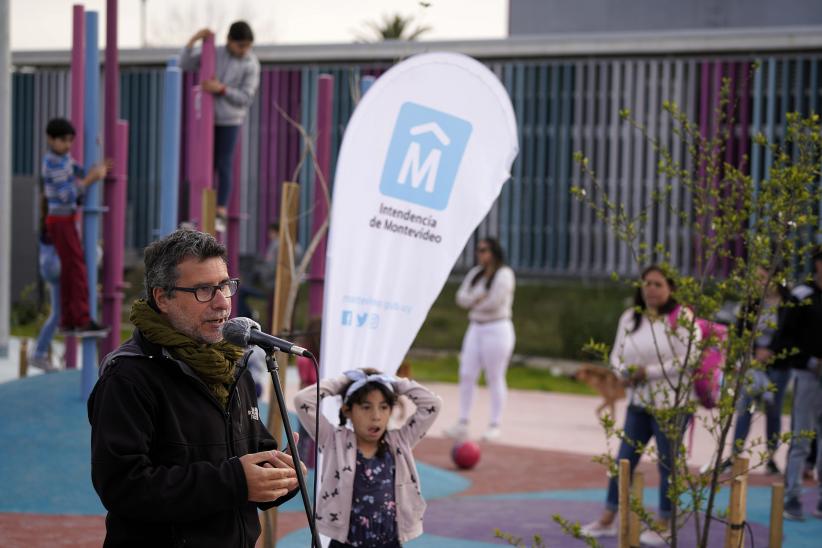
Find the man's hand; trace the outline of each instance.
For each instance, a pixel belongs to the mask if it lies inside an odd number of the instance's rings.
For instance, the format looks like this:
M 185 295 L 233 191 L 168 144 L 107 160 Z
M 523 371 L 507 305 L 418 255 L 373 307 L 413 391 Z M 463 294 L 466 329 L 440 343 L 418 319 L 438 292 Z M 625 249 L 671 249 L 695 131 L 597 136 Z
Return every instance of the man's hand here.
M 265 451 L 244 455 L 240 460 L 246 479 L 248 491 L 248 501 L 253 502 L 270 502 L 284 496 L 297 487 L 298 484 L 293 466 L 289 467 L 283 463 L 285 455 L 277 451 Z
M 208 79 L 201 82 L 202 89 L 209 93 L 216 94 L 222 93 L 226 86 L 218 80 L 211 78 L 213 79 Z
M 193 35 L 190 39 L 187 44 L 187 48 L 191 48 L 197 42 L 213 35 L 213 33 L 210 29 L 206 28 L 202 28 Z
M 287 452 L 283 453 L 277 450 L 277 457 L 281 465 L 288 468 L 294 469 L 294 459 Z M 297 447 L 297 444 L 300 440 L 300 432 L 294 432 L 294 447 Z M 302 459 L 300 459 L 300 467 L 303 471 L 303 476 L 308 475 L 308 470 L 303 463 Z M 287 447 L 285 451 L 290 451 Z

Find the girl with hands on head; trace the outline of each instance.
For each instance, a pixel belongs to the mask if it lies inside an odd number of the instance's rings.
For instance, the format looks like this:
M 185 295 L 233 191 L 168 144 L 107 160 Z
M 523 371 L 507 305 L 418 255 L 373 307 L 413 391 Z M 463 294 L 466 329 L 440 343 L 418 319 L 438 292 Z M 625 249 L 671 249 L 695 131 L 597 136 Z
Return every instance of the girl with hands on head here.
M 333 424 L 320 413 L 319 432 L 314 432 L 318 404 L 315 385 L 304 388 L 295 396 L 295 406 L 302 425 L 316 441 L 322 455 L 321 488 L 317 495 L 317 527 L 321 533 L 331 538 L 330 547 L 352 547 L 386 548 L 395 547 L 422 534 L 422 518 L 425 508 L 412 450 L 432 425 L 441 407 L 441 398 L 415 381 L 384 374 L 374 369 L 349 370 L 341 376 L 320 381 L 320 398 L 339 397 L 341 402 L 338 425 Z M 389 429 L 388 422 L 399 395 L 405 395 L 415 404 L 416 410 L 399 429 Z

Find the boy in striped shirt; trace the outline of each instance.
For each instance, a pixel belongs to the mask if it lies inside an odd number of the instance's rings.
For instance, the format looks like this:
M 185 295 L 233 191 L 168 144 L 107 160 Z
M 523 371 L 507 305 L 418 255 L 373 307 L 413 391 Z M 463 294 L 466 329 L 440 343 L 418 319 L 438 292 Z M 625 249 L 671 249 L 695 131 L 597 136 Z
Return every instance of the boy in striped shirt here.
M 92 334 L 106 331 L 89 317 L 87 274 L 81 242 L 76 227 L 78 201 L 88 186 L 105 177 L 112 163 L 108 160 L 92 167 L 84 177 L 81 166 L 75 163 L 69 152 L 76 133 L 71 123 L 62 117 L 49 120 L 46 129 L 48 149 L 43 158 L 42 167 L 43 192 L 47 205 L 47 215 L 45 221 L 47 237 L 53 242 L 61 262 L 60 282 L 61 328 L 65 333 Z

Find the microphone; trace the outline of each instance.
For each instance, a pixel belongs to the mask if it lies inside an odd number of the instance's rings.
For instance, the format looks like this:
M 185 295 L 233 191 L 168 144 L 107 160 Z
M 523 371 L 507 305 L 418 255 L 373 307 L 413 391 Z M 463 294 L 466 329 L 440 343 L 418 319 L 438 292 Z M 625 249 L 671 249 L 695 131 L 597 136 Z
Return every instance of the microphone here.
M 307 350 L 290 342 L 262 332 L 259 324 L 250 318 L 240 317 L 236 317 L 229 320 L 223 325 L 222 332 L 224 339 L 228 342 L 235 345 L 243 347 L 251 345 L 255 345 L 267 350 L 277 350 L 298 356 L 311 357 L 311 353 Z

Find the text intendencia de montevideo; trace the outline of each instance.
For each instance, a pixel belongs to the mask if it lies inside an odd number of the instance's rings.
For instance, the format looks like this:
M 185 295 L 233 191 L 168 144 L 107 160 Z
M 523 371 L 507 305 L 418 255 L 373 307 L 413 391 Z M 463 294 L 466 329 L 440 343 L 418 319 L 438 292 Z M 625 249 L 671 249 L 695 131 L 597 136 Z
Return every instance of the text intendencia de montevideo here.
M 432 230 L 437 227 L 437 221 L 432 215 L 420 215 L 415 213 L 410 209 L 398 209 L 381 203 L 379 207 L 379 215 L 386 217 L 388 219 L 382 219 L 377 216 L 372 217 L 369 224 L 372 228 L 382 229 L 407 236 L 437 243 L 441 243 L 443 237 Z M 420 226 L 416 227 L 401 223 L 396 221 L 404 221 Z

